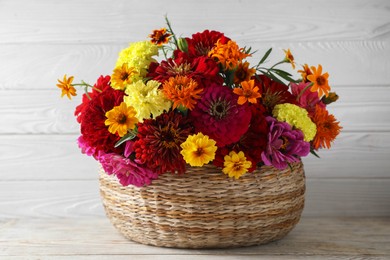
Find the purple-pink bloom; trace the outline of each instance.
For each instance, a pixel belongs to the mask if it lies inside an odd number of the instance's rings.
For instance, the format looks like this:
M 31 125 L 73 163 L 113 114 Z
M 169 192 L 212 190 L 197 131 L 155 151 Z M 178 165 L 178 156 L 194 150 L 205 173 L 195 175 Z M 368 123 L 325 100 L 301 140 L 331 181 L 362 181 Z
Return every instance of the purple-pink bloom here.
M 325 104 L 322 102 L 320 100 L 317 92 L 311 92 L 309 87 L 301 94 L 301 93 L 307 86 L 311 84 L 311 82 L 306 83 L 302 82 L 298 84 L 292 83 L 291 84 L 291 90 L 293 95 L 299 97 L 298 100 L 299 106 L 306 109 L 311 116 L 315 113 L 315 109 L 316 105 L 318 105 L 323 108 L 325 108 Z
M 90 156 L 94 154 L 95 152 L 95 148 L 89 146 L 85 141 L 83 137 L 83 135 L 81 135 L 77 140 L 78 145 L 81 150 L 82 153 L 87 155 Z
M 145 186 L 151 184 L 151 181 L 158 178 L 158 174 L 153 172 L 149 169 L 145 168 L 129 159 L 117 154 L 113 153 L 106 154 L 99 154 L 99 160 L 103 168 L 107 174 L 115 174 L 123 186 L 134 185 L 138 187 Z
M 301 156 L 306 156 L 310 151 L 310 146 L 309 142 L 305 142 L 303 133 L 299 130 L 292 130 L 290 125 L 285 122 L 280 122 L 272 117 L 266 117 L 266 120 L 269 126 L 269 131 L 267 140 L 268 142 L 266 148 L 261 155 L 263 161 L 265 165 L 271 165 L 279 169 L 283 169 L 287 167 L 288 163 L 299 162 Z

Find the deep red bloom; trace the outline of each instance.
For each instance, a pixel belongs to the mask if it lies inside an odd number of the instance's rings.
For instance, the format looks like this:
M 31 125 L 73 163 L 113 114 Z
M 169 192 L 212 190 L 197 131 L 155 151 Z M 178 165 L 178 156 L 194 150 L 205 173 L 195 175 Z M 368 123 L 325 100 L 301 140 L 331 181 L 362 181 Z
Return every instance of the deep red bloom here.
M 180 76 L 186 76 L 193 79 L 198 83 L 200 87 L 205 87 L 208 83 L 206 82 L 213 82 L 222 83 L 223 81 L 222 77 L 219 74 L 219 69 L 217 63 L 211 59 L 206 57 L 199 57 L 192 59 L 188 57 L 185 53 L 179 52 L 177 57 L 174 59 L 170 58 L 161 62 L 160 64 L 152 63 L 149 68 L 149 72 L 147 76 L 162 83 L 163 83 L 171 77 Z
M 227 43 L 230 39 L 226 37 L 225 37 L 223 33 L 217 31 L 213 31 L 205 30 L 204 32 L 198 33 L 192 35 L 192 38 L 186 38 L 186 39 L 188 46 L 188 53 L 189 57 L 209 56 L 208 55 L 208 54 L 217 42 L 219 39 L 221 43 Z
M 76 117 L 78 122 L 81 123 L 81 116 L 85 108 L 88 104 L 90 100 L 90 98 L 93 99 L 94 97 L 100 93 L 96 90 L 92 88 L 92 92 L 88 92 L 89 98 L 88 98 L 87 94 L 84 93 L 82 97 L 82 103 L 76 107 L 74 114 Z M 94 88 L 98 89 L 102 91 L 110 87 L 110 76 L 103 76 L 101 75 L 98 79 L 96 83 L 94 84 Z
M 239 152 L 240 151 L 244 152 L 247 159 L 252 162 L 252 167 L 247 171 L 251 172 L 256 169 L 258 164 L 262 162 L 261 154 L 265 149 L 267 144 L 268 128 L 267 122 L 264 115 L 265 109 L 262 104 L 252 104 L 248 107 L 250 107 L 252 115 L 249 128 L 247 132 L 242 136 L 238 142 L 228 146 L 221 148 L 217 149 L 216 159 L 214 160 L 214 164 L 219 167 L 223 167 L 224 160 L 224 156 L 228 154 L 231 151 Z
M 115 106 L 119 105 L 123 101 L 124 91 L 115 90 L 110 87 L 104 89 L 101 93 L 97 94 L 87 103 L 85 105 L 80 116 L 81 132 L 83 140 L 88 146 L 95 149 L 95 155 L 97 155 L 99 151 L 103 151 L 106 153 L 114 152 L 122 155 L 123 149 L 122 147 L 114 148 L 115 143 L 120 139 L 120 137 L 109 132 L 107 127 L 104 122 L 106 121 L 105 113 L 110 110 Z
M 180 174 L 185 172 L 185 162 L 180 152 L 180 145 L 187 139 L 188 135 L 193 134 L 193 128 L 189 120 L 178 113 L 172 111 L 168 113 L 164 113 L 154 119 L 146 119 L 143 123 L 139 123 L 138 128 L 138 139 L 134 144 L 134 149 L 137 161 L 142 164 L 145 164 L 147 168 L 158 174 L 162 174 L 166 172 L 178 173 Z
M 197 103 L 194 109 L 190 113 L 196 132 L 201 132 L 213 139 L 217 142 L 217 146 L 222 147 L 237 142 L 240 138 L 248 129 L 249 123 L 251 119 L 251 112 L 247 104 L 241 105 L 237 105 L 238 96 L 228 87 L 220 85 L 214 83 L 205 89 L 201 99 Z
M 261 100 L 263 104 L 267 110 L 267 112 L 271 114 L 273 109 L 277 104 L 285 103 L 298 104 L 295 98 L 288 90 L 288 86 L 273 80 L 264 75 L 257 75 L 254 77 L 257 86 L 259 86 L 262 97 Z

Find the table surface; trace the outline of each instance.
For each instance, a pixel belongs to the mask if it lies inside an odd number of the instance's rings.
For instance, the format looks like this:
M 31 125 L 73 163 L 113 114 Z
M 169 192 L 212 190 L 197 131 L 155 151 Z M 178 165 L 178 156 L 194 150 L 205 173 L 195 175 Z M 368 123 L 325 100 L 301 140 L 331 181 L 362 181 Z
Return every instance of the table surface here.
M 154 259 L 390 259 L 390 217 L 384 218 L 325 218 L 303 217 L 294 230 L 283 239 L 265 245 L 231 249 L 218 249 L 196 250 L 164 248 L 144 245 L 127 240 L 116 231 L 107 218 L 100 217 L 80 218 L 81 219 L 62 218 L 4 219 L 0 220 L 0 259 Z

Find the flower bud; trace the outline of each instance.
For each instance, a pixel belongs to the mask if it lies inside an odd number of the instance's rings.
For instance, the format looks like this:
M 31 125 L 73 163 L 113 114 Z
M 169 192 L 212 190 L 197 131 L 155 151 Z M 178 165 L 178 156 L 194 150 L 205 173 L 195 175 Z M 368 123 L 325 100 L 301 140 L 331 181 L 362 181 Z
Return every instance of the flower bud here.
M 178 48 L 183 52 L 187 53 L 188 51 L 188 44 L 185 38 L 179 38 L 178 41 Z

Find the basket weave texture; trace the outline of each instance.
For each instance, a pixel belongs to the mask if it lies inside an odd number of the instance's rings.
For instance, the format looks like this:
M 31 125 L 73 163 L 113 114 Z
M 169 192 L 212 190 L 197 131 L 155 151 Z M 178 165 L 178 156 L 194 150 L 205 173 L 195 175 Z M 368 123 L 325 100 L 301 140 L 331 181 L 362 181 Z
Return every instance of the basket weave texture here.
M 102 169 L 100 173 L 100 191 L 104 207 L 107 215 L 115 227 L 128 239 L 144 244 L 167 247 L 186 248 L 215 248 L 248 246 L 262 244 L 279 239 L 287 235 L 299 221 L 304 205 L 305 177 L 302 163 L 296 163 L 282 171 L 264 165 L 252 173 L 246 174 L 237 180 L 229 178 L 216 167 L 209 165 L 202 167 L 188 168 L 186 174 L 182 175 L 163 174 L 149 186 L 140 188 L 132 186 L 123 187 L 114 176 L 107 175 Z

